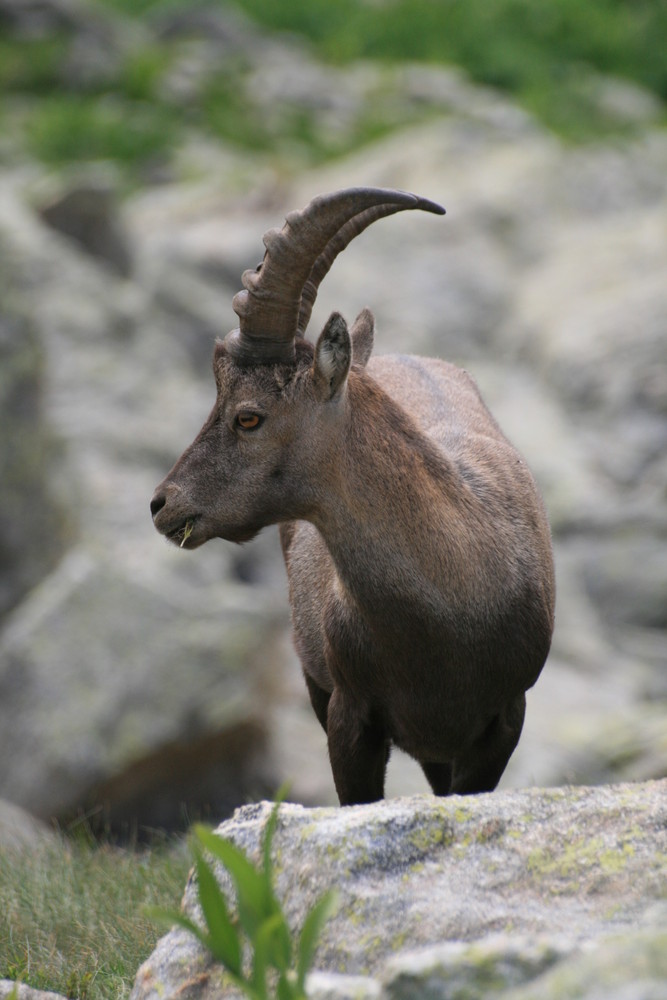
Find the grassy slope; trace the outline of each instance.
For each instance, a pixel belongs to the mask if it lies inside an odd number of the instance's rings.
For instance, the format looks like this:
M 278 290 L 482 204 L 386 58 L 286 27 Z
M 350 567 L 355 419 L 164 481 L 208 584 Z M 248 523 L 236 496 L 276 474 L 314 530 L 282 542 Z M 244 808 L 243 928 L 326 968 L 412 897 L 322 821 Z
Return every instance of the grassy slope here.
M 519 0 L 384 0 L 377 2 L 349 0 L 285 0 L 211 0 L 223 8 L 233 5 L 268 29 L 293 32 L 309 38 L 323 58 L 342 64 L 361 57 L 395 61 L 410 60 L 462 65 L 475 79 L 522 96 L 536 89 L 559 88 L 568 78 L 589 70 L 616 75 L 638 82 L 667 101 L 667 62 L 664 57 L 664 41 L 667 36 L 667 4 L 662 0 L 543 0 L 532 3 Z M 172 0 L 100 0 L 107 5 L 135 16 L 178 5 Z
M 272 0 L 238 0 L 239 6 L 266 26 L 305 33 L 325 57 L 339 62 L 362 57 L 460 64 L 475 81 L 504 90 L 561 136 L 578 141 L 614 129 L 601 113 L 590 86 L 591 74 L 609 74 L 641 85 L 667 101 L 667 61 L 663 53 L 667 34 L 667 4 L 661 0 L 544 0 L 529 3 L 519 0 L 388 0 L 384 4 L 360 3 L 356 0 L 309 0 L 307 18 L 299 0 L 277 3 Z
M 267 28 L 301 34 L 313 41 L 322 56 L 341 63 L 359 58 L 404 59 L 454 63 L 464 66 L 477 80 L 516 92 L 542 82 L 557 81 L 578 65 L 637 81 L 667 100 L 667 62 L 664 57 L 664 41 L 667 36 L 667 5 L 661 0 L 537 0 L 533 3 L 517 0 L 384 0 L 377 2 L 338 0 L 235 0 L 235 5 Z M 157 9 L 177 6 L 173 0 L 102 0 L 106 5 L 138 17 Z M 223 0 L 212 0 L 223 7 L 231 5 Z
M 190 862 L 182 846 L 173 844 L 139 852 L 58 839 L 32 852 L 0 852 L 0 978 L 20 979 L 32 986 L 87 1000 L 118 1000 L 128 994 L 140 963 L 149 955 L 162 932 L 141 913 L 145 904 L 178 907 Z
M 360 3 L 356 0 L 309 0 L 307 7 L 298 0 L 238 0 L 239 7 L 268 27 L 299 32 L 309 37 L 326 57 L 341 61 L 363 57 L 451 62 L 464 66 L 476 80 L 518 93 L 538 85 L 556 84 L 580 65 L 633 79 L 667 99 L 667 64 L 664 58 L 664 40 L 667 35 L 667 5 L 657 0 L 542 0 L 532 3 L 519 0 L 388 0 L 384 3 Z
M 267 30 L 289 31 L 307 38 L 320 58 L 341 65 L 361 57 L 392 65 L 405 60 L 462 65 L 474 80 L 503 89 L 564 137 L 577 141 L 620 130 L 623 124 L 603 111 L 591 80 L 604 73 L 637 83 L 667 101 L 667 61 L 664 57 L 664 40 L 667 36 L 667 3 L 663 0 L 545 0 L 529 4 L 522 0 L 307 0 L 208 0 L 226 10 L 235 5 Z M 183 136 L 196 130 L 212 139 L 288 159 L 296 144 L 302 153 L 297 166 L 342 154 L 403 121 L 389 122 L 371 106 L 345 141 L 339 144 L 318 127 L 316 110 L 278 116 L 269 122 L 244 94 L 242 57 L 203 75 L 196 96 L 181 100 L 162 85 L 183 53 L 183 40 L 161 38 L 152 32 L 150 18 L 162 8 L 179 6 L 178 0 L 94 0 L 97 4 L 146 22 L 148 32 L 128 52 L 110 78 L 73 86 L 62 68 L 66 62 L 68 37 L 21 39 L 0 36 L 0 127 L 36 158 L 54 165 L 97 159 L 112 160 L 140 176 L 153 165 L 165 166 Z

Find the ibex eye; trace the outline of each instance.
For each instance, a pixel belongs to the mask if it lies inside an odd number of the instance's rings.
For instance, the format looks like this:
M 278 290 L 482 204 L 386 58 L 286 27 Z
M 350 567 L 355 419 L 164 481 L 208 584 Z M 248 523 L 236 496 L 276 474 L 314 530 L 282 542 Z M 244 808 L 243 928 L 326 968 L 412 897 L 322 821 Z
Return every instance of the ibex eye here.
M 242 412 L 237 415 L 236 420 L 237 426 L 245 430 L 249 430 L 256 429 L 261 424 L 262 420 L 261 416 L 259 414 L 251 412 Z

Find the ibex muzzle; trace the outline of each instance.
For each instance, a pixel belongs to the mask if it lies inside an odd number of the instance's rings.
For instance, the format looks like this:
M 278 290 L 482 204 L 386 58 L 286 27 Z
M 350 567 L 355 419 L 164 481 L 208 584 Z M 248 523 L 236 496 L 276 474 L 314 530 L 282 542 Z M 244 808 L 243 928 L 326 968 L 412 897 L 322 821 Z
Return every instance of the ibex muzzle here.
M 214 348 L 217 401 L 204 427 L 156 491 L 151 506 L 155 527 L 177 545 L 193 549 L 214 536 L 242 543 L 266 526 L 278 522 L 288 575 L 294 635 L 314 711 L 327 733 L 331 766 L 341 805 L 371 801 L 383 797 L 385 771 L 392 744 L 418 759 L 436 795 L 494 789 L 519 738 L 525 712 L 525 691 L 536 682 L 549 650 L 553 626 L 554 580 L 550 533 L 542 502 L 526 465 L 502 434 L 467 373 L 446 362 L 410 356 L 371 358 L 374 324 L 371 312 L 363 310 L 350 331 L 340 313 L 332 314 L 314 346 L 304 338 L 318 286 L 340 251 L 372 222 L 398 211 L 416 208 L 443 215 L 440 206 L 405 192 L 361 188 L 316 198 L 302 212 L 289 214 L 283 230 L 266 233 L 263 264 L 243 276 L 244 290 L 233 299 L 240 326 Z

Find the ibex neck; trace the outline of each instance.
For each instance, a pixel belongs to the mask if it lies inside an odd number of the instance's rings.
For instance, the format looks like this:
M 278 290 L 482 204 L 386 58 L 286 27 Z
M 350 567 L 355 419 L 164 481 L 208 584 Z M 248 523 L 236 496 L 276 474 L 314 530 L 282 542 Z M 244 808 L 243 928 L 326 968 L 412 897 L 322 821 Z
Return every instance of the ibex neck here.
M 366 375 L 358 393 L 354 378 L 350 380 L 344 443 L 331 469 L 335 480 L 323 496 L 315 522 L 326 543 L 344 587 L 358 599 L 386 602 L 398 594 L 405 600 L 411 591 L 422 593 L 424 588 L 446 588 L 450 547 L 455 544 L 454 503 L 457 475 L 444 454 L 421 432 L 409 415 Z

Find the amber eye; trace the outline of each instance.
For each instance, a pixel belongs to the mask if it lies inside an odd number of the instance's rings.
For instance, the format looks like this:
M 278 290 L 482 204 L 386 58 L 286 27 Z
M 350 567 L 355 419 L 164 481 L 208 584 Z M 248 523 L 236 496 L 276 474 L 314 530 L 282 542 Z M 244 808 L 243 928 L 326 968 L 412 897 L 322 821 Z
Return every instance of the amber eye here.
M 237 415 L 236 420 L 238 426 L 245 430 L 251 430 L 255 429 L 260 425 L 262 418 L 256 413 L 248 411 L 242 411 Z

